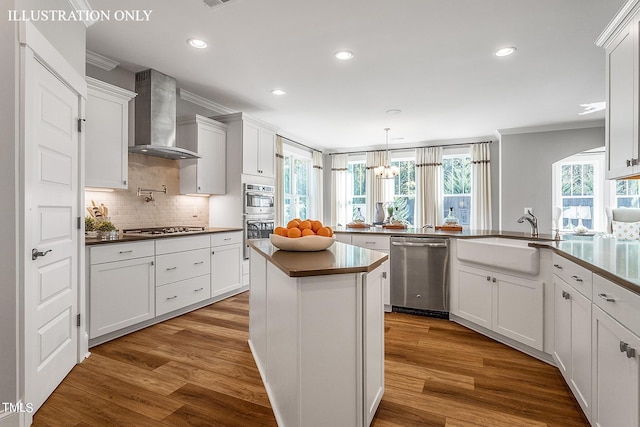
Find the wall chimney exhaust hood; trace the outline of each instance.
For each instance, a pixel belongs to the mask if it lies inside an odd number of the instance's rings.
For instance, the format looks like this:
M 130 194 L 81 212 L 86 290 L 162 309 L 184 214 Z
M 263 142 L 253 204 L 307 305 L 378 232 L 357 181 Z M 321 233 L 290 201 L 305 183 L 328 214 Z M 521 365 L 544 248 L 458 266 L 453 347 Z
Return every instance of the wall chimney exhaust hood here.
M 129 147 L 129 152 L 176 160 L 200 158 L 201 156 L 194 152 L 176 146 L 176 79 L 152 69 L 137 72 L 135 76 L 135 90 L 138 94 L 135 101 L 135 145 Z

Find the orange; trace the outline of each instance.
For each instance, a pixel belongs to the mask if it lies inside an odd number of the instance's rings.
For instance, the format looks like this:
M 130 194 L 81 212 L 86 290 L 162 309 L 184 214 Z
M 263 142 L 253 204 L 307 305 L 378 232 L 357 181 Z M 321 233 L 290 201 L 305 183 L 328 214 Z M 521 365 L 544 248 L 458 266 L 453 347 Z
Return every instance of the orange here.
M 331 231 L 329 228 L 325 227 L 322 227 L 317 230 L 317 235 L 321 236 L 330 237 L 331 235 Z
M 280 226 L 279 226 L 274 229 L 273 234 L 280 235 L 282 235 L 282 230 L 283 232 L 284 228 Z
M 301 230 L 310 229 L 312 228 L 312 225 L 310 221 L 306 220 L 301 222 L 300 221 L 299 227 Z
M 290 238 L 294 238 L 301 237 L 302 233 L 300 229 L 296 227 L 294 227 L 288 229 L 288 237 Z
M 304 236 L 315 235 L 316 233 L 311 229 L 304 229 L 303 228 L 302 233 L 303 238 Z
M 323 226 L 321 222 L 317 220 L 313 220 L 312 222 L 311 220 L 311 227 L 313 231 L 317 233 L 318 229 L 322 227 Z
M 289 221 L 287 225 L 287 228 L 290 229 L 296 227 L 294 228 L 298 228 L 300 223 L 298 220 L 294 219 L 290 221 Z
M 280 236 L 288 237 L 288 229 L 286 228 L 280 227 L 281 229 L 279 234 L 282 235 Z
M 330 237 L 333 236 L 333 231 L 331 227 L 330 226 L 326 226 L 324 227 L 328 229 L 330 234 L 329 235 Z

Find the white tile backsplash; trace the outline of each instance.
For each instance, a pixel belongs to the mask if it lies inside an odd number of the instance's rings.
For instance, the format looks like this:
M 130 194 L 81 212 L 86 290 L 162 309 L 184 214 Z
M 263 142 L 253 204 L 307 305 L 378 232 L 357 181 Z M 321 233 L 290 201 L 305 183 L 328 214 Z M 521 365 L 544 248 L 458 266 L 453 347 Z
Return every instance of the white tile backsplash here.
M 197 226 L 208 227 L 209 211 L 209 197 L 187 196 L 179 194 L 179 184 L 180 166 L 179 161 L 129 153 L 128 182 L 128 190 L 118 190 L 111 192 L 85 191 L 85 206 L 91 206 L 92 199 L 97 205 L 104 204 L 109 210 L 109 216 L 111 220 L 118 229 L 124 229 L 142 227 L 179 226 Z M 159 193 L 154 193 L 154 201 L 146 202 L 144 197 L 137 197 L 137 188 L 161 190 L 163 184 L 167 186 L 167 194 Z M 85 209 L 84 215 L 89 215 Z

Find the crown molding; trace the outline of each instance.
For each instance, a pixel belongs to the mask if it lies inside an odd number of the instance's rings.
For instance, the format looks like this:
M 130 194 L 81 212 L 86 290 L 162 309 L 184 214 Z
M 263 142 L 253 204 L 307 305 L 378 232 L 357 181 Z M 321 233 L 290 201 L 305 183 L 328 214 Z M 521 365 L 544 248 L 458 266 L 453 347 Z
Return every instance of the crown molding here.
M 621 8 L 615 16 L 610 22 L 595 42 L 596 46 L 607 48 L 615 37 L 629 24 L 634 16 L 640 9 L 640 0 L 628 0 Z
M 76 12 L 81 11 L 85 11 L 89 12 L 94 11 L 90 5 L 87 0 L 68 0 L 68 2 L 71 6 Z M 94 24 L 96 20 L 87 19 L 82 21 L 87 28 Z M 88 13 L 86 15 L 90 17 L 91 13 Z
M 569 122 L 547 125 L 527 127 L 503 129 L 498 129 L 499 136 L 518 134 L 531 133 L 555 131 L 571 130 L 591 128 L 601 127 L 605 126 L 605 119 L 600 119 L 598 120 L 594 120 L 574 122 Z
M 235 111 L 224 106 L 195 94 L 181 88 L 178 88 L 178 95 L 182 100 L 190 102 L 213 111 L 219 114 L 227 114 L 234 113 Z
M 94 78 L 86 75 L 85 79 L 88 89 L 99 91 L 110 95 L 119 97 L 128 101 L 136 97 L 137 93 L 128 90 L 111 84 Z
M 87 50 L 86 53 L 86 63 L 90 64 L 97 67 L 107 71 L 111 71 L 112 70 L 119 65 L 119 62 L 112 60 L 111 59 L 91 51 Z

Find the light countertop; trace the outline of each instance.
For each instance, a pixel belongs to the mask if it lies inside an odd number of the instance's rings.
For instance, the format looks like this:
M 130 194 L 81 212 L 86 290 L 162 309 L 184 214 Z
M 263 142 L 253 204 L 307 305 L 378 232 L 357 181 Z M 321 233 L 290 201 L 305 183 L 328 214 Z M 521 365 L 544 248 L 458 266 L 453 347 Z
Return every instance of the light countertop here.
M 310 252 L 296 252 L 280 250 L 273 246 L 267 238 L 258 240 L 250 240 L 249 244 L 261 255 L 290 277 L 302 277 L 352 273 L 371 272 L 389 258 L 385 253 L 337 242 L 326 250 Z

